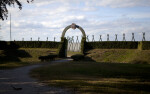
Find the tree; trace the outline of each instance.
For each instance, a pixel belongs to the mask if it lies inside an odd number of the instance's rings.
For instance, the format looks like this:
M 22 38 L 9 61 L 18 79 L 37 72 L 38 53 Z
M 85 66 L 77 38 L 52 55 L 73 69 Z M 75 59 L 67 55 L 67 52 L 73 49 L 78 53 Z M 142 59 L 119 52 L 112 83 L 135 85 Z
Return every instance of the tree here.
M 0 0 L 0 19 L 3 20 L 6 18 L 7 20 L 8 14 L 7 4 L 9 6 L 15 6 L 13 5 L 17 4 L 19 9 L 21 10 L 22 9 L 22 5 L 20 1 L 18 0 Z M 28 4 L 29 3 L 33 1 L 35 0 L 27 0 Z

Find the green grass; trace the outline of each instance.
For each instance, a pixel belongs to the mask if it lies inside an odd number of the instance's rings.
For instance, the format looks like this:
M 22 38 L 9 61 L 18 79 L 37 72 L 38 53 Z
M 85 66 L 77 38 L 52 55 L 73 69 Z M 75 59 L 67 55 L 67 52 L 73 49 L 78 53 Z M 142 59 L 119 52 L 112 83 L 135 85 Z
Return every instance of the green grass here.
M 30 54 L 31 57 L 27 58 L 21 58 L 19 59 L 23 62 L 39 62 L 41 61 L 37 58 L 40 56 L 44 56 L 48 55 L 52 53 L 56 53 L 57 49 L 53 49 L 43 48 L 26 48 L 25 51 Z M 23 48 L 22 47 L 22 49 L 23 49 Z
M 67 57 L 69 57 L 76 54 L 83 54 L 81 52 L 77 52 L 67 51 Z
M 88 51 L 89 54 L 87 56 L 98 62 L 106 62 L 121 63 L 149 63 L 150 65 L 150 50 L 141 50 L 131 49 L 133 50 L 129 49 L 96 49 Z
M 48 84 L 50 86 L 63 87 L 68 88 L 74 91 L 78 94 L 78 93 L 85 94 L 93 94 L 102 93 L 107 94 L 109 93 L 114 94 L 118 93 L 119 94 L 123 93 L 126 94 L 146 94 L 150 93 L 150 89 L 149 91 L 150 85 L 150 65 L 148 64 L 138 64 L 118 63 L 108 63 L 88 62 L 83 61 L 79 62 L 76 62 L 75 61 L 71 62 L 63 63 L 59 64 L 55 64 L 44 67 L 39 68 L 32 70 L 31 75 L 33 77 L 37 78 L 41 81 Z
M 10 69 L 24 66 L 34 64 L 36 63 L 28 62 L 8 62 L 0 64 L 0 69 Z
M 40 48 L 19 48 L 21 49 L 13 50 L 0 50 L 0 69 L 7 68 L 14 68 L 27 65 L 33 64 L 40 63 L 40 60 L 38 58 L 39 56 L 43 56 L 48 55 L 51 53 L 54 53 L 58 50 L 56 49 Z

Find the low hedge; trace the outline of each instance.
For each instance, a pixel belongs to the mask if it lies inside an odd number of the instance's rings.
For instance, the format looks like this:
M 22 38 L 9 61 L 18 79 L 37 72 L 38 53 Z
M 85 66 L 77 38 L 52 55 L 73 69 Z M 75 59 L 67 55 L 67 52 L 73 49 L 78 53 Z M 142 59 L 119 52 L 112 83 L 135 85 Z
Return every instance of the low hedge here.
M 8 48 L 9 45 L 9 48 L 17 48 L 15 47 L 20 48 L 58 48 L 58 47 L 60 43 L 60 42 L 45 41 L 12 41 L 10 42 L 0 41 L 0 48 Z
M 140 48 L 138 49 L 145 50 L 150 50 L 150 41 L 143 41 L 139 42 L 138 47 Z
M 0 50 L 2 50 L 8 48 L 8 43 L 4 41 L 0 41 Z
M 86 42 L 85 45 L 86 48 L 84 49 L 137 49 L 138 47 L 138 42 L 127 41 L 123 42 L 125 41 L 103 41 L 101 42 Z

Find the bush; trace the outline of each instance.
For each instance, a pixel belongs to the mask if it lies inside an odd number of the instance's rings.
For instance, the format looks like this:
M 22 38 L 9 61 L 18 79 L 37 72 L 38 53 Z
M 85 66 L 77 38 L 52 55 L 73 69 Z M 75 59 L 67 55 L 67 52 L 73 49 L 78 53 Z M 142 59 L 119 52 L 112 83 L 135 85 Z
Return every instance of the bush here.
M 84 59 L 84 55 L 80 54 L 75 54 L 77 55 L 72 55 L 71 57 L 74 61 L 78 61 Z
M 50 54 L 52 55 L 45 56 L 41 56 L 38 58 L 42 61 L 48 61 L 53 60 L 59 55 L 55 54 Z

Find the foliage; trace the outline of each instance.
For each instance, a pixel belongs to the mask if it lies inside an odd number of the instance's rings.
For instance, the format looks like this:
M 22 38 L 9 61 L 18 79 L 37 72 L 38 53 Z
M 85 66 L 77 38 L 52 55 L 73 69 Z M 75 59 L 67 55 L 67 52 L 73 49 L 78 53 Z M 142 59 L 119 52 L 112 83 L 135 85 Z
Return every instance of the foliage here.
M 144 50 L 150 50 L 150 41 L 143 41 L 139 42 L 139 49 Z
M 58 52 L 57 53 L 59 57 L 66 57 L 67 51 L 67 43 L 68 43 L 66 38 L 65 37 L 61 37 L 61 41 L 58 48 Z
M 58 47 L 60 43 L 60 42 L 45 41 L 14 41 L 10 42 L 0 41 L 0 48 L 2 49 L 6 48 L 4 49 L 8 48 L 10 49 L 17 48 L 58 48 Z
M 138 47 L 138 42 L 126 41 L 104 41 L 100 42 L 86 42 L 85 46 L 87 50 L 88 49 L 98 49 L 96 48 L 103 49 L 137 49 Z
M 21 11 L 22 7 L 22 5 L 20 1 L 18 0 L 0 0 L 0 19 L 4 20 L 5 17 L 7 20 L 8 14 L 7 6 L 15 6 L 16 3 Z M 30 1 L 28 0 L 27 0 L 28 4 Z M 32 3 L 33 0 L 31 0 Z
M 149 50 L 150 48 L 150 41 L 143 41 L 139 42 L 125 41 L 104 41 L 100 42 L 86 42 L 86 47 L 85 45 L 86 49 L 134 49 Z
M 38 58 L 42 61 L 48 61 L 53 60 L 59 55 L 55 54 L 51 54 L 46 56 L 41 56 Z
M 75 61 L 83 60 L 84 59 L 84 55 L 80 54 L 74 54 L 76 55 L 72 55 L 71 58 Z

